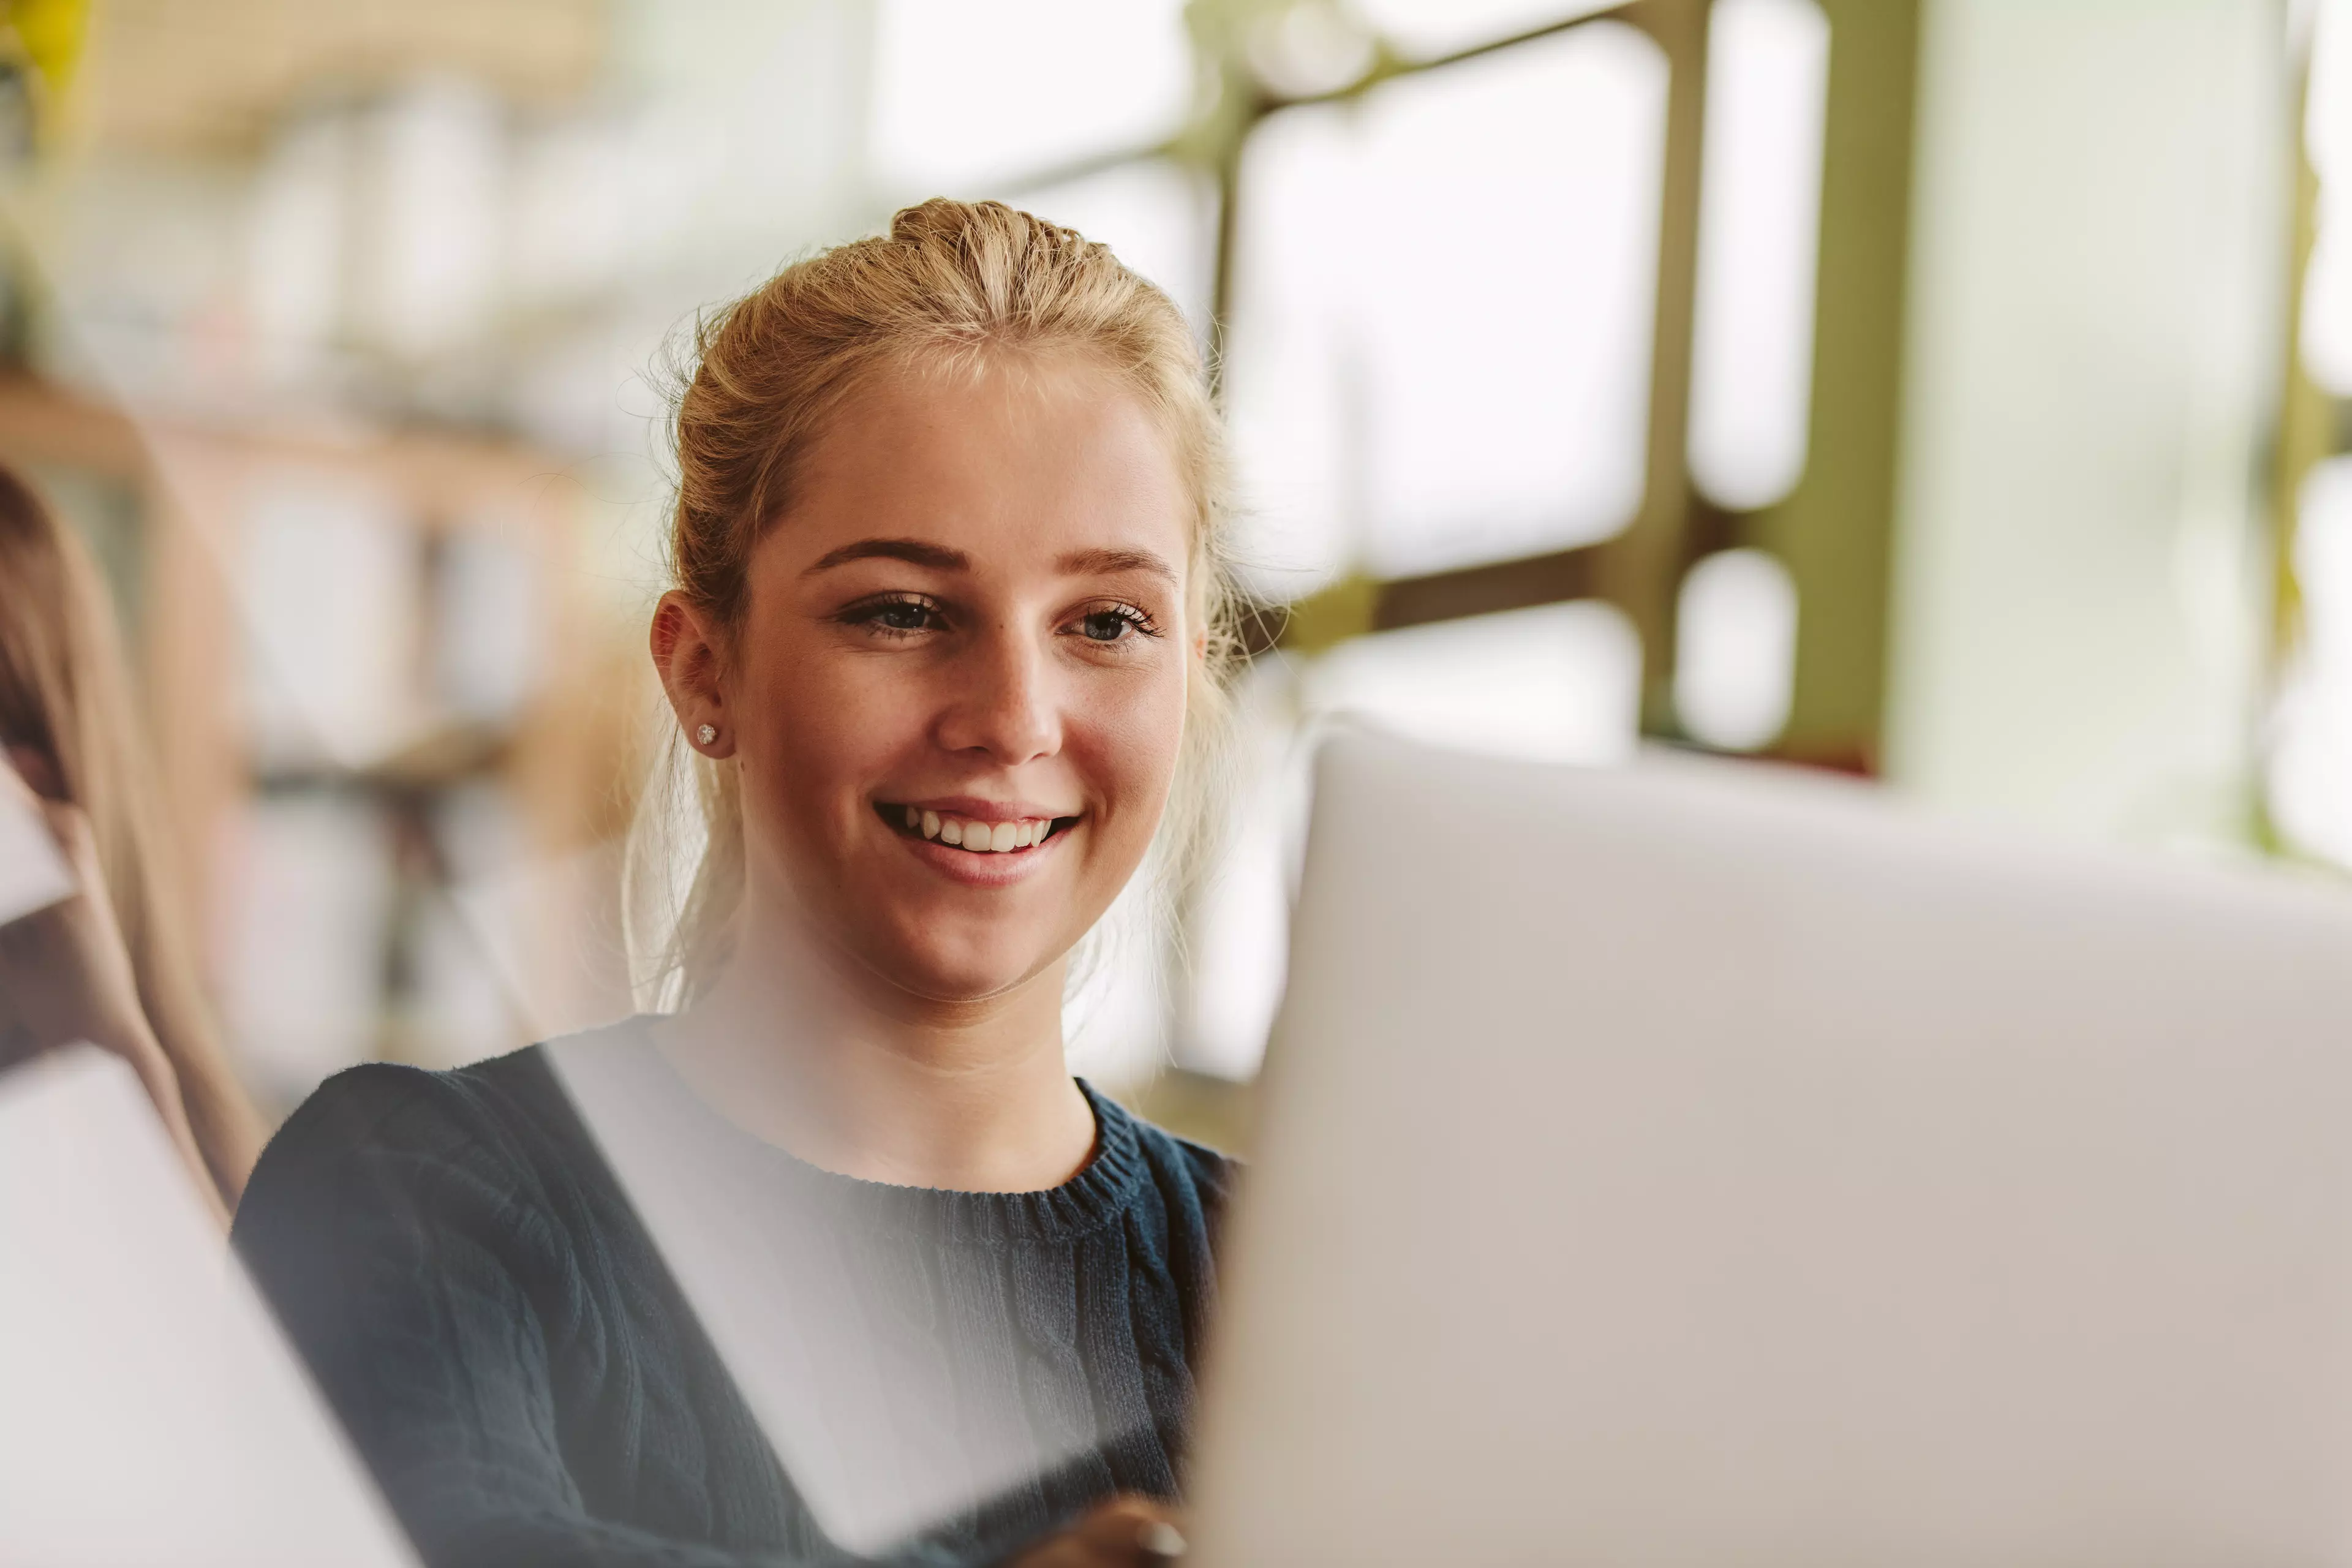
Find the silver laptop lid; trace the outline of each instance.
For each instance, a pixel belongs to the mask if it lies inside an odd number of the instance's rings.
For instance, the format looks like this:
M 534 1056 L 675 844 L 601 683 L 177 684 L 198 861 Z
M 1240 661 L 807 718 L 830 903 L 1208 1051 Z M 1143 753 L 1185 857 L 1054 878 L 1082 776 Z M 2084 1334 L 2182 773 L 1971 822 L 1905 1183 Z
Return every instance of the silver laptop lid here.
M 1696 763 L 1605 772 L 1492 763 L 1351 736 L 1324 753 L 1288 993 L 1264 1085 L 1259 1154 L 1227 1244 L 1228 1280 L 1197 1452 L 1198 1549 L 1208 1564 L 1820 1563 L 2343 1563 L 2352 1549 L 2352 901 L 2284 879 L 2030 847 L 1897 815 L 1859 789 Z

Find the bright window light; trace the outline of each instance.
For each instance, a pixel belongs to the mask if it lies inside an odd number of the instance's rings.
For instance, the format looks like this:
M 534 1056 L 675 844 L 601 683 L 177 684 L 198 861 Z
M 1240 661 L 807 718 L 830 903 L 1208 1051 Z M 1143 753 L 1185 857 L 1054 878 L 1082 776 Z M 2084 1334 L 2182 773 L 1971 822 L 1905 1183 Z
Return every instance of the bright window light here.
M 1227 326 L 1224 392 L 1240 504 L 1236 531 L 1239 572 L 1247 588 L 1270 601 L 1299 598 L 1343 573 L 1356 551 L 1350 524 L 1361 459 L 1361 385 L 1348 374 L 1349 313 L 1338 293 L 1349 275 L 1346 243 L 1357 219 L 1350 204 L 1353 145 L 1344 110 L 1320 107 L 1276 114 L 1259 126 L 1244 151 L 1239 187 L 1234 296 Z
M 1380 575 L 1405 575 L 1605 538 L 1631 521 L 1643 495 L 1666 69 L 1663 55 L 1644 35 L 1613 24 L 1595 26 L 1492 59 L 1396 82 L 1366 103 L 1362 200 L 1378 230 L 1361 248 L 1359 309 L 1370 380 L 1368 563 Z
M 1555 550 L 1607 537 L 1633 520 L 1643 494 L 1666 68 L 1647 37 L 1618 24 L 1596 24 L 1554 39 L 1376 89 L 1353 115 L 1323 108 L 1275 117 L 1255 137 L 1243 170 L 1241 236 L 1227 382 L 1244 510 L 1244 555 L 1274 590 L 1307 588 L 1354 563 L 1382 576 L 1406 575 Z
M 2316 231 L 2305 274 L 2300 346 L 2305 369 L 2316 384 L 2338 396 L 2352 395 L 2352 4 L 2345 0 L 2319 0 L 2314 15 L 2305 131 L 2305 152 L 2320 184 Z
M 1153 143 L 1177 130 L 1190 108 L 1195 75 L 1180 0 L 882 0 L 878 20 L 871 154 L 876 172 L 894 188 L 928 195 L 1037 174 L 1080 158 Z
M 2269 769 L 2269 802 L 2279 829 L 2298 847 L 2352 867 L 2352 458 L 2338 458 L 2314 468 L 2301 491 L 2294 558 L 2305 612 L 2304 637 L 2289 672 L 2277 713 L 2277 740 Z
M 1335 90 L 1360 79 L 1375 63 L 1375 41 L 1363 25 L 1337 0 L 1301 0 L 1284 8 L 1260 14 L 1250 32 L 1245 51 L 1250 66 L 1261 81 L 1276 93 L 1305 96 Z
M 1620 611 L 1597 600 L 1545 605 L 1418 626 L 1352 639 L 1326 653 L 1307 673 L 1307 703 L 1316 712 L 1352 716 L 1423 742 L 1480 753 L 1557 763 L 1600 763 L 1627 760 L 1636 745 L 1642 660 L 1638 636 Z
M 1711 16 L 1689 458 L 1695 480 L 1713 500 L 1734 510 L 1752 510 L 1776 502 L 1795 487 L 1806 459 L 1830 29 L 1815 0 L 1716 0 Z
M 1125 264 L 1156 283 L 1171 296 L 1205 340 L 1211 314 L 1215 242 L 1216 192 L 1213 184 L 1196 172 L 1165 160 L 1144 158 L 1090 176 L 1008 196 L 1011 203 L 1109 246 Z
M 1425 58 L 1486 43 L 1608 8 L 1611 0 L 1355 0 L 1356 9 L 1375 29 L 1411 58 Z
M 1678 717 L 1691 737 L 1709 746 L 1734 751 L 1755 750 L 1776 739 L 1786 723 L 1791 702 L 1798 609 L 1794 584 L 1778 560 L 1761 551 L 1740 548 L 1710 554 L 1693 567 L 1680 589 L 1674 689 Z

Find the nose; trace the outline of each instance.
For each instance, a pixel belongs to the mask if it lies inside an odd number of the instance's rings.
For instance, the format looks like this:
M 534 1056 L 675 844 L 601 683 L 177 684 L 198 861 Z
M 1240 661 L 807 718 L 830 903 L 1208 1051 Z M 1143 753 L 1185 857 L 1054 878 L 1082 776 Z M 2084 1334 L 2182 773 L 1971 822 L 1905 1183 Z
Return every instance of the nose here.
M 971 644 L 969 658 L 954 660 L 946 673 L 954 686 L 938 725 L 938 741 L 948 750 L 982 752 L 998 765 L 1011 767 L 1055 754 L 1061 742 L 1061 721 L 1047 651 L 1010 627 L 1001 627 Z

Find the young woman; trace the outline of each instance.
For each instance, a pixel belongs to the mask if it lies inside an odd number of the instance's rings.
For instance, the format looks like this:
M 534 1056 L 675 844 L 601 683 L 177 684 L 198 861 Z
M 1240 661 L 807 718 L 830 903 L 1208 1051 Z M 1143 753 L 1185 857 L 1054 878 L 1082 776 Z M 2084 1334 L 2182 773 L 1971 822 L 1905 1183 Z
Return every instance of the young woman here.
M 1197 765 L 1218 696 L 1218 437 L 1192 334 L 1164 296 L 1081 237 L 997 205 L 934 201 L 898 214 L 889 233 L 798 262 L 709 325 L 678 416 L 675 583 L 653 616 L 651 651 L 700 778 L 708 846 L 678 923 L 683 1008 L 446 1075 L 371 1066 L 331 1080 L 270 1145 L 237 1218 L 237 1240 L 430 1563 L 789 1564 L 853 1561 L 1047 1565 L 1155 1562 L 1181 1548 L 1168 1521 L 1214 1275 L 1210 1242 L 1232 1173 L 1224 1158 L 1138 1121 L 1066 1072 L 1059 1022 L 1071 952 L 1160 841 L 1182 831 L 1170 798 Z
M 137 735 L 118 638 L 105 591 L 84 551 L 18 477 L 0 468 L 0 811 L 40 816 L 81 889 L 78 896 L 0 928 L 0 1067 L 66 1043 L 88 1042 L 122 1057 L 137 1072 L 204 1196 L 225 1226 L 262 1143 L 262 1126 L 226 1060 L 198 985 L 193 951 L 162 861 L 161 823 Z

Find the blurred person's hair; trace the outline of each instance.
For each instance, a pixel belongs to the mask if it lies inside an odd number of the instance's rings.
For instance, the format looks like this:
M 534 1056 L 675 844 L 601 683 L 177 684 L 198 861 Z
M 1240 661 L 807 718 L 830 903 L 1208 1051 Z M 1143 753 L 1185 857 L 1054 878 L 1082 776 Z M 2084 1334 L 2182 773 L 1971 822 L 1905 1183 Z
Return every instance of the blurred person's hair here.
M 229 1065 L 201 986 L 190 928 L 139 729 L 115 619 L 105 584 L 80 542 L 19 476 L 0 465 L 0 748 L 29 749 L 47 764 L 51 777 L 26 781 L 86 815 L 144 1012 L 171 1065 L 195 1142 L 225 1201 L 233 1207 L 264 1141 L 262 1126 Z
M 740 625 L 752 548 L 790 510 L 803 466 L 841 406 L 877 371 L 909 369 L 965 375 L 1024 357 L 1078 355 L 1114 374 L 1154 415 L 1168 438 L 1192 506 L 1193 608 L 1209 641 L 1190 681 L 1185 743 L 1174 792 L 1147 867 L 1166 906 L 1181 900 L 1213 843 L 1226 721 L 1225 689 L 1235 660 L 1233 580 L 1226 552 L 1224 443 L 1195 335 L 1168 296 L 1095 241 L 999 203 L 933 199 L 896 213 L 887 233 L 827 249 L 788 266 L 759 289 L 700 321 L 673 417 L 678 492 L 667 545 L 672 584 L 724 629 Z M 631 949 L 651 960 L 643 980 L 655 1005 L 678 1005 L 700 994 L 728 962 L 745 877 L 738 766 L 685 748 L 673 723 L 639 810 L 629 862 Z

